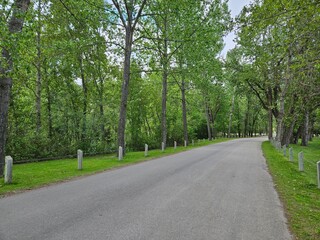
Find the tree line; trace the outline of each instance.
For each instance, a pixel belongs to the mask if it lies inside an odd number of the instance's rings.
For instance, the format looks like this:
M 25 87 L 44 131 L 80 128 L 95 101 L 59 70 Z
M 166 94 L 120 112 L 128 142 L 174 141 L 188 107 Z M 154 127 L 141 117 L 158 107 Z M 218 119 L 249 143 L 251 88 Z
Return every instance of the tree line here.
M 0 111 L 0 172 L 3 167 L 5 154 L 13 156 L 15 160 L 55 157 L 73 154 L 79 147 L 87 153 L 100 153 L 113 152 L 121 145 L 124 151 L 133 150 L 142 150 L 145 142 L 152 148 L 159 148 L 162 142 L 167 146 L 176 141 L 183 143 L 192 139 L 213 138 L 217 136 L 251 136 L 269 131 L 269 138 L 273 131 L 273 123 L 276 118 L 278 134 L 293 125 L 292 132 L 297 131 L 307 114 L 301 114 L 305 101 L 302 95 L 313 99 L 308 108 L 309 128 L 317 129 L 316 121 L 318 93 L 314 87 L 319 82 L 318 69 L 314 63 L 318 44 L 307 39 L 312 34 L 318 34 L 316 27 L 304 29 L 300 19 L 290 20 L 291 29 L 284 25 L 287 20 L 301 16 L 288 9 L 281 15 L 277 15 L 277 3 L 254 4 L 244 9 L 236 22 L 232 20 L 225 0 L 132 0 L 126 1 L 76 0 L 16 0 L 2 2 L 0 10 L 1 26 L 0 90 L 1 94 Z M 219 55 L 224 45 L 223 38 L 233 28 L 238 29 L 239 47 L 229 52 L 225 60 Z M 302 7 L 301 12 L 313 19 L 312 9 L 314 2 L 310 0 L 309 8 Z M 303 38 L 291 44 L 292 36 L 301 29 Z M 282 45 L 291 46 L 290 54 L 285 54 L 285 46 L 277 48 L 276 40 Z M 270 19 L 272 13 L 278 17 L 282 24 Z M 315 85 L 310 86 L 298 79 L 306 79 Z M 295 115 L 290 113 L 292 104 L 295 108 Z M 303 86 L 303 91 L 293 91 L 299 87 Z M 296 92 L 295 101 L 289 99 L 295 95 L 290 92 Z M 294 123 L 290 122 L 291 116 L 296 116 Z M 317 24 L 314 19 L 306 24 Z M 267 8 L 268 4 L 276 9 Z
M 243 9 L 237 20 L 238 40 L 239 46 L 229 52 L 229 62 L 231 67 L 236 70 L 239 75 L 240 83 L 246 86 L 248 90 L 253 92 L 259 100 L 261 105 L 268 113 L 269 140 L 272 136 L 272 129 L 276 131 L 275 139 L 280 142 L 282 146 L 297 142 L 301 138 L 303 146 L 306 146 L 314 134 L 319 134 L 320 80 L 319 41 L 320 5 L 319 1 L 310 0 L 304 1 L 275 0 L 256 1 Z

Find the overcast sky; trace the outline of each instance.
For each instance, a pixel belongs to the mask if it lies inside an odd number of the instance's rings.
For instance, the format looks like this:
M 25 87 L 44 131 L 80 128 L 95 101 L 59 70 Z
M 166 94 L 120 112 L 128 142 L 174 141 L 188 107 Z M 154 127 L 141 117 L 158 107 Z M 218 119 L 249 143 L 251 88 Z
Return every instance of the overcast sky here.
M 243 7 L 243 6 L 247 5 L 252 1 L 248 0 L 229 0 L 229 9 L 231 10 L 231 14 L 232 18 L 239 14 Z M 225 47 L 222 52 L 221 54 L 222 56 L 226 56 L 227 51 L 230 49 L 234 48 L 235 44 L 233 41 L 235 37 L 234 33 L 232 31 L 230 34 L 225 37 Z

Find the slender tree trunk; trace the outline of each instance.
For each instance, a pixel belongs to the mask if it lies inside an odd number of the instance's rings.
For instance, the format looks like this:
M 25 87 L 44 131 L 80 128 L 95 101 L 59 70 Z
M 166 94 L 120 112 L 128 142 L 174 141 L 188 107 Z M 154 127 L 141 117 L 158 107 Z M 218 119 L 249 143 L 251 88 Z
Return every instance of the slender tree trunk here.
M 303 126 L 302 131 L 302 140 L 301 144 L 302 146 L 306 146 L 308 145 L 309 137 L 309 111 L 306 111 L 305 114 Z
M 87 83 L 85 77 L 83 66 L 83 60 L 81 55 L 79 56 L 80 70 L 81 80 L 83 92 L 83 103 L 82 120 L 82 124 L 81 139 L 82 143 L 81 145 L 85 144 L 86 133 L 87 123 L 86 124 L 87 118 L 87 102 L 88 94 Z
M 164 147 L 166 147 L 167 135 L 166 113 L 167 109 L 166 105 L 167 103 L 167 89 L 168 69 L 168 49 L 167 30 L 167 19 L 165 16 L 164 21 L 164 49 L 162 63 L 163 70 L 162 79 L 162 108 L 161 121 L 162 141 L 164 143 Z
M 42 85 L 41 58 L 42 53 L 41 50 L 41 0 L 38 0 L 38 26 L 36 35 L 37 43 L 37 61 L 36 68 L 37 72 L 36 91 L 36 130 L 37 134 L 40 134 L 41 125 L 41 91 Z
M 12 79 L 9 74 L 13 68 L 13 64 L 12 60 L 11 55 L 8 49 L 2 49 L 2 58 L 0 61 L 0 177 L 3 176 L 4 165 L 5 157 L 5 150 L 7 133 L 8 115 L 10 96 L 12 84 Z M 23 26 L 24 20 L 24 16 L 27 11 L 30 4 L 30 0 L 16 0 L 13 5 L 13 12 L 11 17 L 8 23 L 8 28 L 11 36 L 16 33 L 21 32 Z
M 126 117 L 127 103 L 129 91 L 130 71 L 131 60 L 132 44 L 133 34 L 131 26 L 127 26 L 126 29 L 125 50 L 124 68 L 123 73 L 123 81 L 121 95 L 120 112 L 118 128 L 118 146 L 121 146 L 123 150 L 123 157 L 125 154 L 125 133 Z
M 188 135 L 187 118 L 187 114 L 186 103 L 185 90 L 186 92 L 185 85 L 185 80 L 183 75 L 182 78 L 181 90 L 182 100 L 182 107 L 183 123 L 184 135 L 184 139 L 188 146 Z
M 47 94 L 47 105 L 48 119 L 47 117 L 48 123 L 48 137 L 51 138 L 52 138 L 53 132 L 52 115 L 52 95 L 50 89 L 49 81 L 48 78 L 47 69 L 45 66 L 44 71 L 46 77 L 45 86 L 45 87 Z M 54 78 L 56 76 L 55 72 L 54 74 Z
M 100 118 L 101 123 L 100 121 L 101 140 L 102 142 L 105 141 L 106 134 L 105 127 L 103 119 L 104 119 L 104 114 L 103 97 L 103 90 L 100 90 L 99 96 L 100 100 L 99 104 Z
M 271 106 L 268 110 L 268 138 L 270 141 L 273 137 L 273 116 L 272 109 Z
M 205 101 L 205 110 L 207 125 L 208 139 L 210 139 L 211 141 L 212 136 L 211 131 L 210 120 L 209 113 L 209 109 L 208 104 L 206 98 Z
M 230 112 L 229 114 L 229 118 L 228 133 L 228 138 L 232 137 L 231 136 L 231 134 L 232 120 L 234 108 L 235 98 L 235 94 L 233 93 L 232 99 Z
M 101 66 L 101 62 L 99 61 L 98 65 L 99 77 L 99 85 L 98 83 L 96 84 L 98 89 L 99 97 L 99 103 L 100 121 L 101 141 L 102 143 L 104 142 L 106 137 L 106 133 L 104 119 L 104 108 L 103 104 L 104 88 L 104 80 L 102 76 Z

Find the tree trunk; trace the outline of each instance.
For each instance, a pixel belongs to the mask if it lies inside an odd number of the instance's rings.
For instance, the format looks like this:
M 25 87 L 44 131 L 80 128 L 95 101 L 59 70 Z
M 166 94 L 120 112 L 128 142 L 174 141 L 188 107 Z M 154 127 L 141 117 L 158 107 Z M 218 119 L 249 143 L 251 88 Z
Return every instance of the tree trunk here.
M 234 108 L 235 98 L 235 94 L 233 93 L 232 99 L 230 112 L 229 117 L 228 133 L 228 138 L 232 137 L 231 136 L 232 119 Z
M 52 95 L 50 91 L 50 87 L 48 78 L 47 69 L 45 66 L 44 70 L 46 82 L 45 80 L 45 87 L 47 94 L 47 102 L 48 122 L 48 137 L 51 138 L 53 134 L 52 113 Z M 54 73 L 54 78 L 56 75 L 56 73 Z M 46 67 L 46 64 L 45 65 Z
M 301 146 L 306 146 L 308 145 L 309 137 L 309 111 L 306 111 L 305 113 L 304 124 L 303 122 L 302 138 Z
M 87 102 L 88 94 L 87 83 L 85 78 L 83 66 L 83 62 L 82 55 L 79 56 L 80 70 L 81 80 L 83 92 L 83 107 L 82 118 L 82 122 L 81 141 L 82 141 L 81 145 L 85 146 L 86 144 L 85 138 L 87 137 L 86 130 L 87 123 L 86 125 L 87 115 Z
M 273 116 L 272 109 L 271 106 L 268 110 L 268 138 L 270 141 L 273 137 Z
M 38 0 L 38 26 L 36 35 L 37 43 L 37 59 L 36 68 L 37 72 L 36 91 L 36 130 L 37 134 L 40 134 L 41 124 L 41 89 L 42 81 L 41 62 L 41 54 L 42 56 L 41 47 L 41 0 Z
M 130 71 L 131 59 L 133 32 L 131 26 L 127 26 L 126 29 L 125 50 L 124 68 L 123 73 L 123 79 L 121 95 L 120 112 L 118 128 L 118 147 L 122 146 L 123 152 L 123 157 L 125 154 L 125 133 L 126 117 L 127 103 L 129 91 Z
M 185 80 L 183 75 L 182 78 L 181 90 L 182 98 L 182 109 L 183 121 L 184 137 L 184 141 L 185 139 L 187 146 L 188 144 L 188 136 L 187 119 L 187 111 L 186 106 L 185 89 Z
M 164 21 L 164 33 L 163 31 L 164 37 L 164 49 L 162 63 L 163 70 L 162 79 L 162 108 L 161 123 L 162 139 L 163 144 L 164 142 L 164 146 L 166 149 L 167 131 L 166 117 L 166 113 L 167 107 L 166 109 L 167 97 L 167 89 L 168 69 L 168 49 L 167 30 L 167 19 L 165 16 Z
M 281 144 L 287 146 L 289 146 L 290 142 L 291 137 L 292 138 L 294 127 L 296 122 L 296 118 L 295 116 L 289 127 L 286 127 L 284 132 L 283 137 Z
M 12 80 L 9 74 L 13 68 L 13 64 L 10 52 L 6 49 L 2 49 L 2 58 L 0 61 L 0 177 L 3 176 L 4 165 L 5 161 L 5 150 L 7 133 L 8 115 L 10 96 L 12 84 Z M 24 16 L 30 4 L 30 0 L 16 0 L 13 5 L 13 12 L 11 17 L 8 23 L 8 27 L 9 31 L 12 35 L 21 31 L 23 26 L 24 20 Z
M 208 139 L 210 139 L 211 141 L 212 136 L 211 131 L 210 120 L 209 113 L 209 109 L 208 104 L 206 98 L 205 101 L 205 110 L 207 125 Z

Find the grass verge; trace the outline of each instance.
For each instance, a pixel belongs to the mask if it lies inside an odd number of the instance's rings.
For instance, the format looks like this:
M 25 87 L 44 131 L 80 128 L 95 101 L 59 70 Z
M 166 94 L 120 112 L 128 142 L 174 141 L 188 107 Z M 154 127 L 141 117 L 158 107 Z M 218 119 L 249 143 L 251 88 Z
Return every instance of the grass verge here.
M 277 190 L 284 205 L 286 212 L 290 228 L 296 239 L 303 240 L 320 240 L 320 189 L 317 188 L 317 183 L 316 162 L 320 160 L 320 139 L 316 139 L 310 143 L 308 147 L 304 147 L 296 145 L 292 145 L 294 153 L 294 161 L 290 162 L 287 157 L 284 156 L 282 152 L 277 151 L 271 144 L 270 142 L 263 142 L 262 148 L 268 164 L 269 170 L 273 178 Z M 297 155 L 299 151 L 304 151 L 305 164 L 305 172 L 299 172 L 298 167 Z
M 67 159 L 21 164 L 17 164 L 13 166 L 13 180 L 12 184 L 4 184 L 4 179 L 0 178 L 0 197 L 22 191 L 36 188 L 48 185 L 49 184 L 65 181 L 76 177 L 89 175 L 111 169 L 157 158 L 192 149 L 198 147 L 230 140 L 230 139 L 221 138 L 211 141 L 204 141 L 196 142 L 194 146 L 182 147 L 181 146 L 176 149 L 169 147 L 163 152 L 160 150 L 150 150 L 148 153 L 148 157 L 144 157 L 144 152 L 128 152 L 123 160 L 120 162 L 114 154 L 90 157 L 84 157 L 83 164 L 83 170 L 77 170 L 77 159 Z

